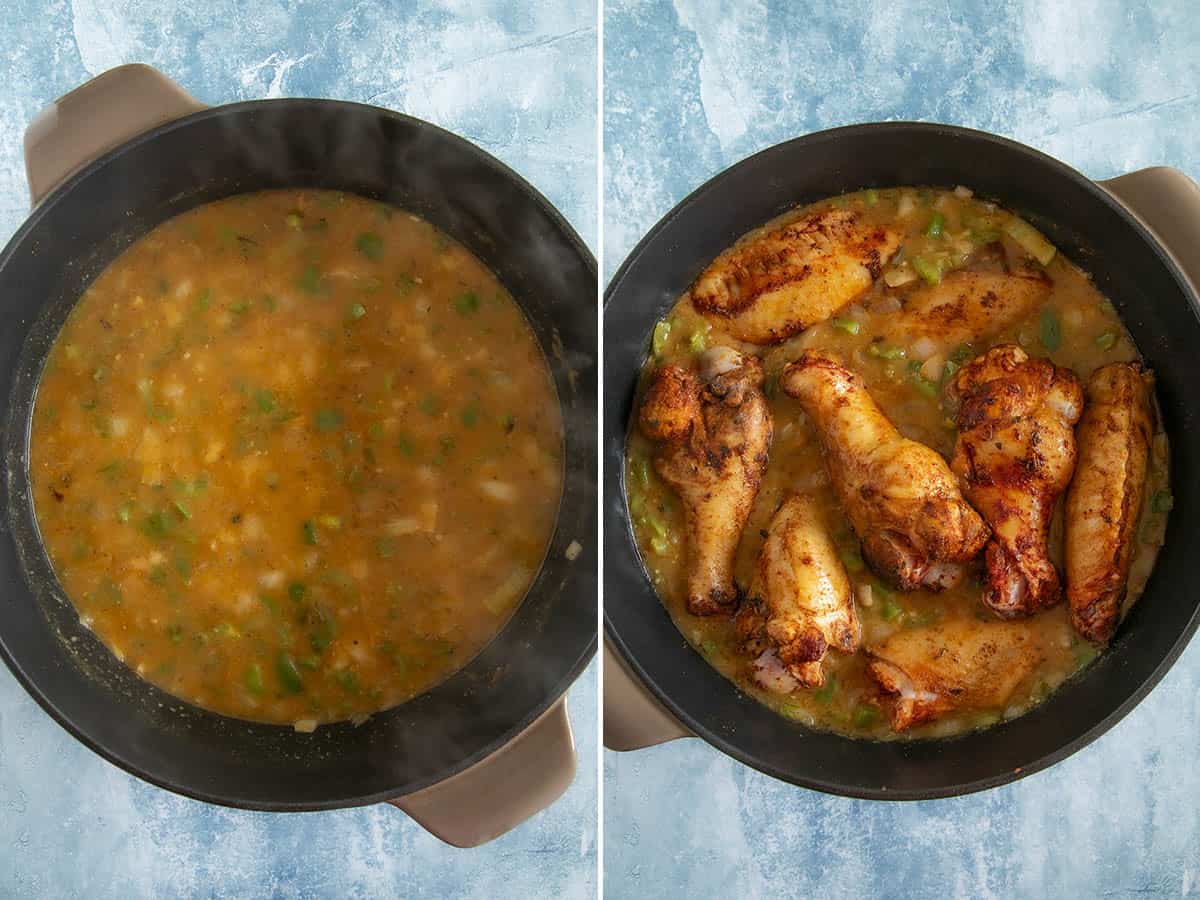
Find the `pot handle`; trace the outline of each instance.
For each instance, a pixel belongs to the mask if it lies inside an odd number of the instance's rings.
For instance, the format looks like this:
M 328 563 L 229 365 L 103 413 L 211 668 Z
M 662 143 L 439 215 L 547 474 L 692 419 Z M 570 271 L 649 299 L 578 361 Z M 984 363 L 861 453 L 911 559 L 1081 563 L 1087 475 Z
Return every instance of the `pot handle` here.
M 499 837 L 547 807 L 560 797 L 573 780 L 577 761 L 564 696 L 508 744 L 469 768 L 443 781 L 408 795 L 387 801 L 403 811 L 434 836 L 451 845 L 462 848 L 475 847 Z
M 1194 291 L 1200 294 L 1200 186 L 1181 171 L 1168 167 L 1150 167 L 1119 176 L 1099 183 L 1148 228 L 1190 283 Z
M 625 666 L 606 639 L 604 643 L 603 672 L 603 741 L 606 748 L 618 751 L 637 750 L 693 735 L 651 695 Z
M 156 70 L 143 64 L 127 64 L 106 71 L 54 101 L 37 115 L 25 130 L 24 152 L 31 202 L 34 206 L 69 176 L 105 152 L 155 126 L 205 108 L 178 85 Z

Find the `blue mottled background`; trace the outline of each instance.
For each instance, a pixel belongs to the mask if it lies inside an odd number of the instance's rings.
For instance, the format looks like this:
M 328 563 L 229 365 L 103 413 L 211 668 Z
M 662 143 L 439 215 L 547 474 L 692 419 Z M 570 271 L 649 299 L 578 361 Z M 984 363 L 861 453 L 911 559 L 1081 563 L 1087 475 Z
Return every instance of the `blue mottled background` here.
M 754 151 L 800 134 L 853 122 L 896 118 L 947 121 L 1007 135 L 1050 153 L 1097 179 L 1156 164 L 1173 165 L 1200 179 L 1200 9 L 1193 0 L 1135 4 L 1098 0 L 826 2 L 822 3 L 610 0 L 605 7 L 605 272 L 610 276 L 643 233 L 696 185 Z M 1061 765 L 1007 787 L 965 798 L 899 805 L 852 801 L 792 788 L 735 763 L 696 739 L 629 754 L 605 753 L 605 888 L 610 897 L 1131 897 L 1200 895 L 1200 646 L 1195 641 L 1159 687 L 1112 732 Z
M 25 125 L 44 104 L 106 68 L 137 60 L 156 66 L 208 104 L 279 96 L 321 96 L 370 102 L 431 120 L 471 139 L 519 171 L 553 201 L 593 247 L 596 241 L 596 7 L 594 0 L 485 3 L 465 0 L 390 6 L 346 0 L 301 3 L 263 2 L 144 3 L 137 0 L 82 0 L 46 3 L 8 1 L 0 6 L 0 240 L 6 240 L 28 213 L 20 142 Z M 567 794 L 552 808 L 486 848 L 466 852 L 447 848 L 390 806 L 311 814 L 274 815 L 225 810 L 181 798 L 139 782 L 85 750 L 45 715 L 0 665 L 0 897 L 420 897 L 594 896 L 596 879 L 596 677 L 594 664 L 569 694 L 581 772 Z

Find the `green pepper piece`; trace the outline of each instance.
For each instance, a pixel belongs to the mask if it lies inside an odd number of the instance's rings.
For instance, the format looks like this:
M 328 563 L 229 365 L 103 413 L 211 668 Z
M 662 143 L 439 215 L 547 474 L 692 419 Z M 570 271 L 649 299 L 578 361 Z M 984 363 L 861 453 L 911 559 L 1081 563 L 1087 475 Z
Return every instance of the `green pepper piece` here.
M 652 348 L 653 352 L 656 356 L 661 354 L 664 349 L 670 334 L 671 328 L 671 324 L 669 320 L 665 319 L 658 322 L 655 326 L 652 338 Z
M 379 234 L 372 232 L 359 233 L 355 240 L 355 247 L 360 253 L 369 259 L 374 260 L 379 258 L 383 252 L 383 240 Z
M 866 729 L 871 727 L 879 721 L 879 712 L 876 707 L 868 704 L 862 704 L 855 708 L 852 719 L 854 726 L 860 729 Z
M 831 325 L 836 328 L 840 329 L 852 335 L 857 335 L 860 331 L 860 323 L 852 318 L 835 318 L 831 320 Z
M 276 671 L 282 686 L 289 693 L 300 693 L 303 689 L 303 681 L 295 661 L 289 653 L 281 652 L 277 658 L 276 665 Z
M 247 667 L 244 678 L 244 682 L 247 688 L 253 695 L 262 695 L 264 687 L 261 668 L 258 663 L 253 663 Z
M 1057 312 L 1050 308 L 1044 308 L 1041 312 L 1039 322 L 1039 338 L 1042 345 L 1048 352 L 1055 352 L 1061 345 L 1062 340 L 1061 325 Z
M 921 256 L 916 256 L 911 261 L 912 266 L 919 276 L 929 284 L 934 285 L 938 284 L 942 279 L 942 267 L 938 262 L 927 257 Z

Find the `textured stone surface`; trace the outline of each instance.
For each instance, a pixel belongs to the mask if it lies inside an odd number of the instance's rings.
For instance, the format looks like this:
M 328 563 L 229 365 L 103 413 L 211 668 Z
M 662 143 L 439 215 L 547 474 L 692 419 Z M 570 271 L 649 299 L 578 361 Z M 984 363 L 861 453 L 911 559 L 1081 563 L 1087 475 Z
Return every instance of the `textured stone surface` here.
M 682 197 L 717 172 L 758 149 L 804 133 L 853 122 L 887 119 L 939 120 L 985 129 L 1032 144 L 1098 179 L 1155 164 L 1172 165 L 1200 178 L 1200 16 L 1190 0 L 1146 4 L 1082 0 L 950 3 L 913 0 L 805 3 L 757 2 L 615 0 L 605 6 L 605 271 L 609 277 L 641 236 Z M 1200 721 L 1200 648 L 1195 641 L 1162 683 L 1130 716 L 1097 743 L 1050 770 L 989 793 L 945 801 L 888 805 L 825 796 L 772 781 L 693 739 L 627 755 L 605 752 L 605 886 L 609 897 L 1105 897 L 1185 896 L 1200 893 L 1200 771 L 1195 763 Z
M 28 213 L 20 145 L 24 126 L 45 103 L 111 66 L 138 60 L 156 66 L 208 104 L 278 96 L 322 96 L 376 103 L 429 119 L 474 141 L 519 171 L 550 198 L 594 247 L 596 236 L 596 7 L 593 0 L 489 3 L 451 0 L 408 13 L 365 2 L 161 3 L 120 0 L 37 3 L 18 0 L 0 7 L 0 235 L 5 241 Z M 88 752 L 48 718 L 0 665 L 0 897 L 235 897 L 524 896 L 593 897 L 596 879 L 596 680 L 594 664 L 571 692 L 571 711 L 580 757 L 580 775 L 565 797 L 549 810 L 486 848 L 468 852 L 445 847 L 393 808 L 378 807 L 326 813 L 271 815 L 221 809 L 178 797 L 137 781 Z

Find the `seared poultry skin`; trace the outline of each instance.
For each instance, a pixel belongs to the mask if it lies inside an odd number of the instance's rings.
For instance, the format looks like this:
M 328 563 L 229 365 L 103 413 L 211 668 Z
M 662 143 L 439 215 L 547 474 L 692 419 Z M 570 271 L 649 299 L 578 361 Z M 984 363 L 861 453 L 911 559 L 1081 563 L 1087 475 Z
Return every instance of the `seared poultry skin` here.
M 988 530 L 980 516 L 966 503 L 945 460 L 935 450 L 901 435 L 872 399 L 861 379 L 832 355 L 810 350 L 784 368 L 780 383 L 785 392 L 798 400 L 818 431 L 831 480 L 866 558 L 875 572 L 905 592 L 924 587 L 935 590 L 946 586 L 948 565 L 972 560 L 988 539 Z
M 640 411 L 640 426 L 645 435 L 658 443 L 654 461 L 656 472 L 675 490 L 685 509 L 688 552 L 687 607 L 693 615 L 712 615 L 734 603 L 737 594 L 733 578 L 733 562 L 741 534 L 750 513 L 767 464 L 773 421 L 762 389 L 763 371 L 760 359 L 721 346 L 705 353 L 696 372 L 667 364 L 654 372 Z
M 985 551 L 987 578 L 983 595 L 984 603 L 1002 618 L 1028 616 L 1061 600 L 1060 578 L 1047 552 L 1048 529 L 1056 501 L 1068 485 L 1077 460 L 1073 427 L 1082 413 L 1083 391 L 1075 373 L 1043 359 L 1031 359 L 1019 346 L 1008 344 L 995 347 L 961 368 L 948 386 L 949 397 L 959 403 L 957 422 L 959 431 L 951 464 L 968 499 L 983 515 L 994 534 Z
M 778 343 L 829 317 L 867 290 L 900 245 L 902 236 L 897 229 L 866 223 L 860 215 L 848 210 L 827 208 L 733 246 L 718 256 L 693 284 L 689 295 L 696 310 L 736 339 L 762 345 Z
M 820 687 L 826 681 L 821 665 L 829 648 L 853 654 L 860 646 L 861 628 L 854 605 L 852 586 L 814 501 L 807 496 L 793 495 L 776 511 L 758 557 L 750 591 L 736 624 L 743 641 L 764 634 L 780 662 L 802 688 Z
M 878 684 L 887 701 L 893 730 L 897 732 L 934 720 L 957 708 L 999 708 L 1043 658 L 1028 624 L 1021 622 L 982 622 L 971 619 L 958 619 L 943 624 L 895 632 L 878 646 L 868 647 L 868 671 Z
M 1041 269 L 1022 268 L 1010 273 L 962 270 L 947 275 L 940 283 L 918 289 L 908 295 L 895 326 L 886 333 L 887 340 L 908 347 L 921 338 L 932 341 L 939 350 L 949 351 L 964 344 L 978 343 L 994 336 L 1042 304 L 1049 295 L 1053 283 Z
M 1072 624 L 1081 635 L 1095 642 L 1108 642 L 1116 629 L 1125 593 L 1132 555 L 1133 539 L 1142 503 L 1153 425 L 1150 401 L 1152 379 L 1138 363 L 1112 363 L 1095 371 L 1087 384 L 1087 404 L 1076 430 L 1079 460 L 1065 503 L 1065 561 L 1067 592 Z

